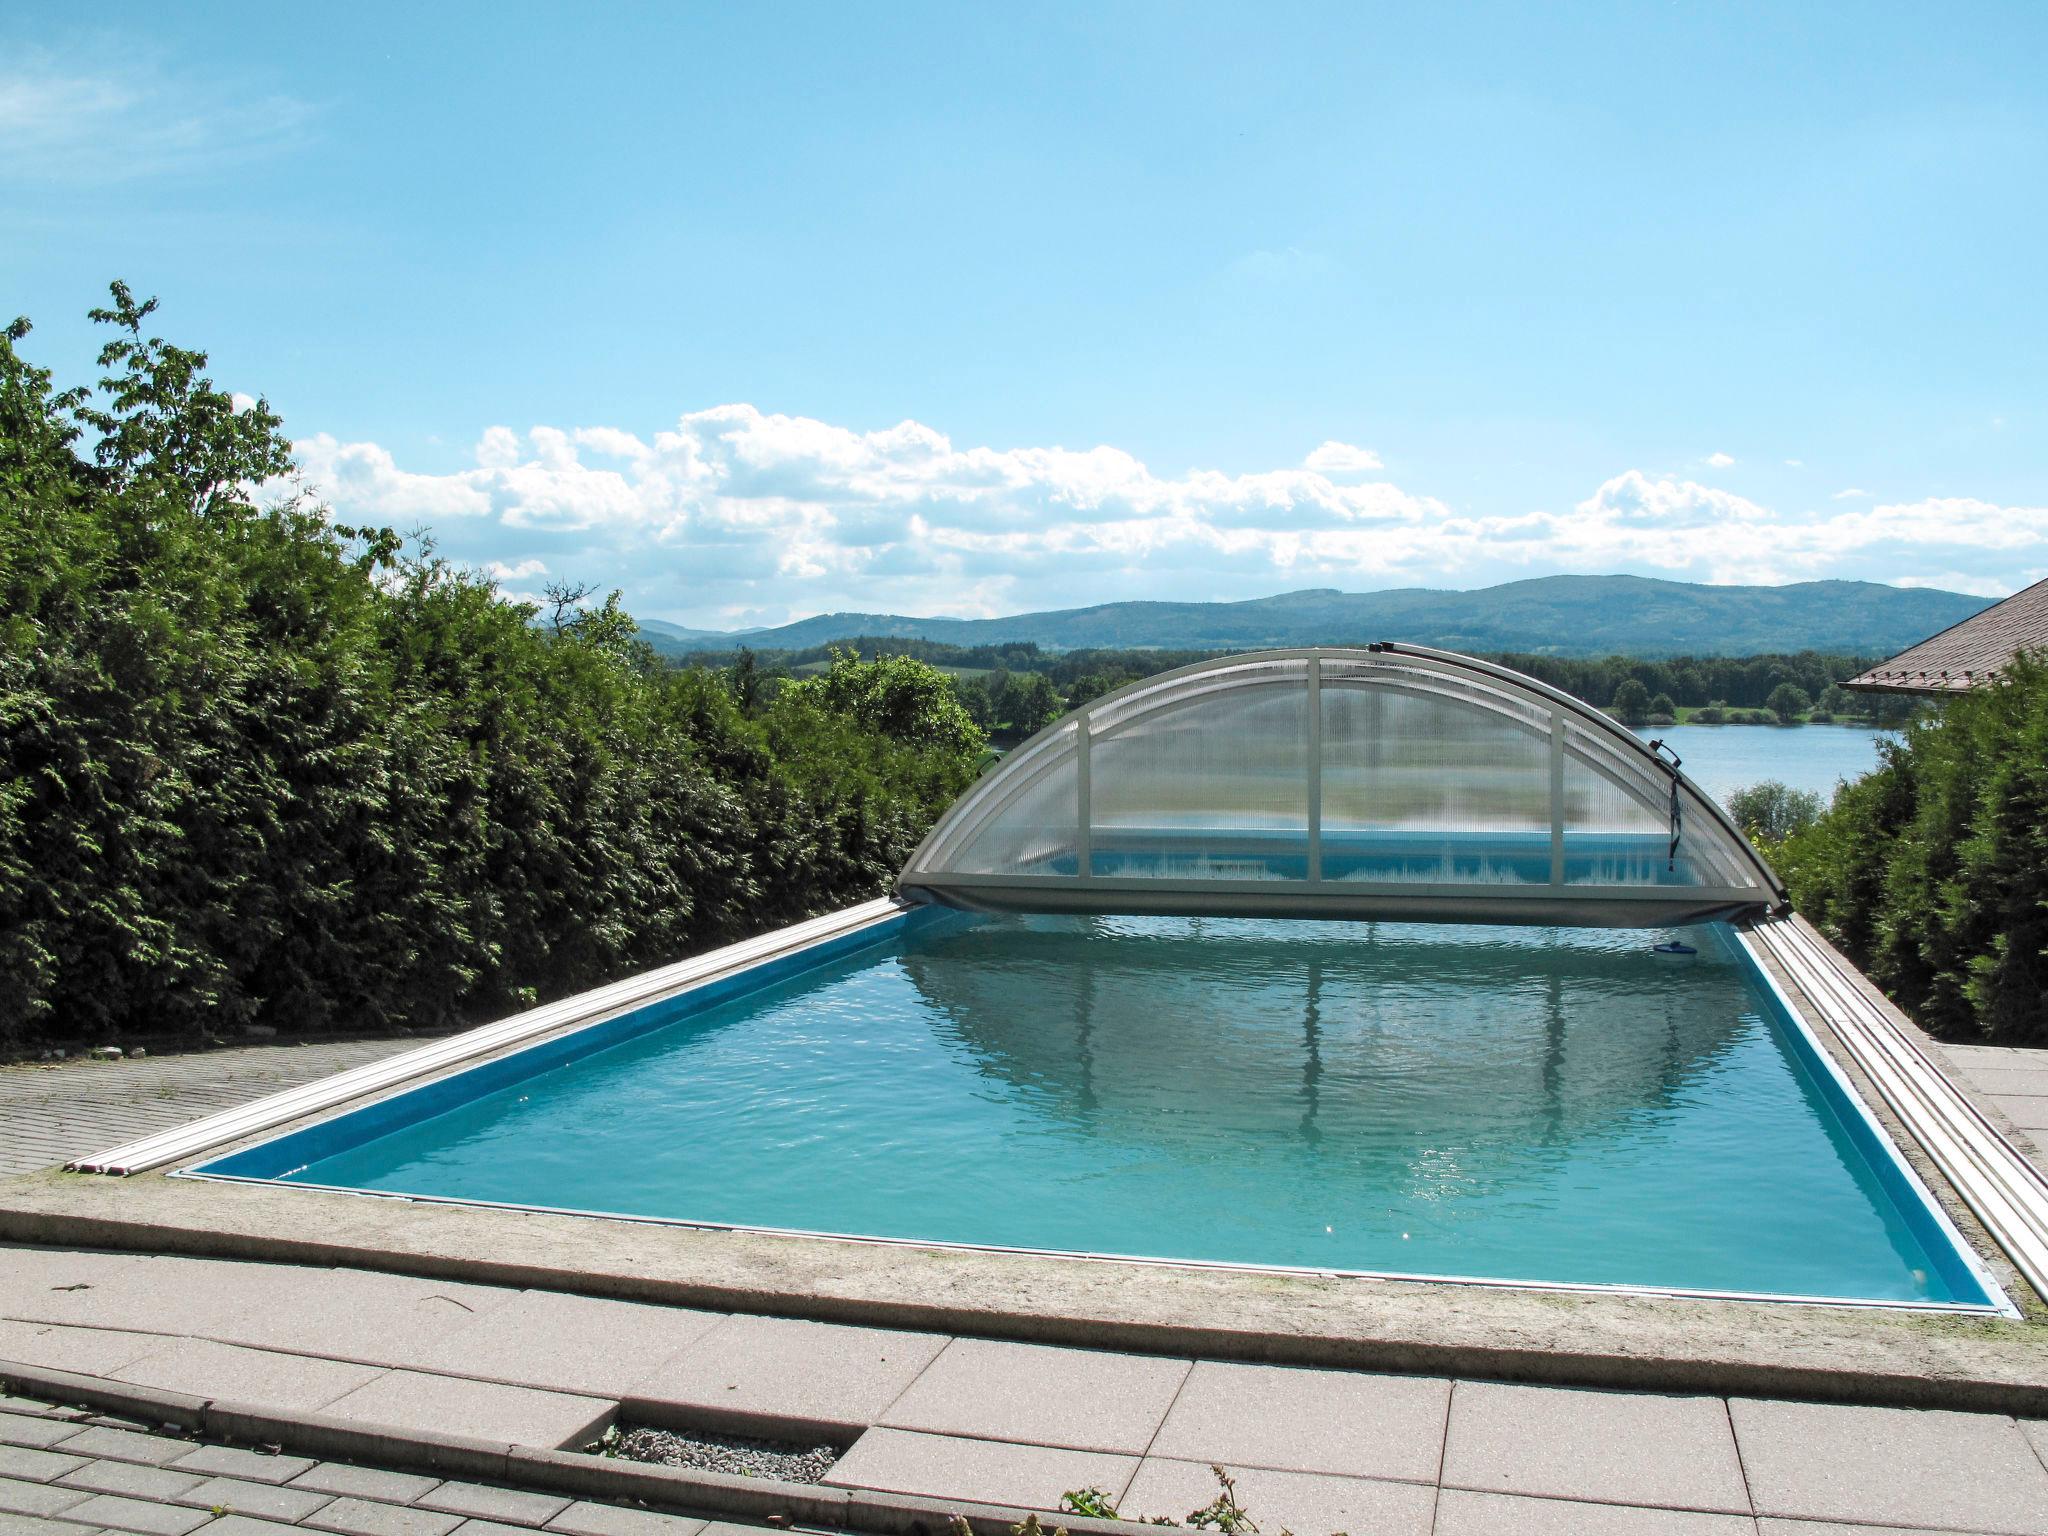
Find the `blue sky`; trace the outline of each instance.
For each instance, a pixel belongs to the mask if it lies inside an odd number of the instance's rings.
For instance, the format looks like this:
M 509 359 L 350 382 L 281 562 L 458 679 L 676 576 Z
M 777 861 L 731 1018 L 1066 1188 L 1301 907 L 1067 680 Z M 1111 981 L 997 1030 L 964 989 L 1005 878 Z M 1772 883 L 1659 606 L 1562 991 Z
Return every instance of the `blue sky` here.
M 1840 575 L 2002 593 L 2048 573 L 2048 7 L 1956 5 L 1200 6 L 110 6 L 0 14 L 0 307 L 35 319 L 31 354 L 79 378 L 94 344 L 81 317 L 115 275 L 163 298 L 165 333 L 210 350 L 222 384 L 269 398 L 300 445 L 306 477 L 342 514 L 435 528 L 444 548 L 527 592 L 552 575 L 623 587 L 635 612 L 723 628 L 840 608 L 977 614 L 1141 596 L 1228 599 L 1299 587 L 1463 586 L 1569 569 L 1770 582 Z

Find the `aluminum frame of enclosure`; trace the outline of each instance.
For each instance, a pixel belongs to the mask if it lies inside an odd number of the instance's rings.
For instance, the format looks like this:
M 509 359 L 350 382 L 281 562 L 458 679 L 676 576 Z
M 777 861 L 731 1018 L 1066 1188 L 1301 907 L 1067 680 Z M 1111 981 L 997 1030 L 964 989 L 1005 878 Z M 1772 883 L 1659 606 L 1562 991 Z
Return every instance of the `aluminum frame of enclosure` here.
M 1724 811 L 1668 760 L 1599 711 L 1529 676 L 1457 653 L 1385 642 L 1366 649 L 1282 649 L 1210 660 L 1137 682 L 1071 712 L 1015 750 L 942 817 L 899 874 L 902 895 L 973 910 L 1271 916 L 1635 927 L 1761 916 L 1789 908 L 1784 885 Z

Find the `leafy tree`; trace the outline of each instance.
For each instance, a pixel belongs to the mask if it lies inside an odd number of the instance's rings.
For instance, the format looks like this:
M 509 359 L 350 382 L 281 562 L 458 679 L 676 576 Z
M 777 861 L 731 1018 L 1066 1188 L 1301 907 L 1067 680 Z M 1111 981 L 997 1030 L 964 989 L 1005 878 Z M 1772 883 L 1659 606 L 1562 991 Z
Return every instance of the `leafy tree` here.
M 1632 677 L 1623 680 L 1615 689 L 1608 706 L 1608 712 L 1627 725 L 1633 726 L 1643 724 L 1651 709 L 1651 696 L 1647 687 L 1640 681 Z
M 145 334 L 154 307 L 115 284 L 98 391 L 62 389 L 19 354 L 25 320 L 0 334 L 0 1042 L 128 1030 L 217 1034 L 255 1023 L 279 1028 L 450 1027 L 880 892 L 936 815 L 977 773 L 982 740 L 939 673 L 909 658 L 834 668 L 823 680 L 738 702 L 722 677 L 659 665 L 617 600 L 574 585 L 550 592 L 546 615 L 387 529 L 343 529 L 291 488 L 292 461 L 280 420 L 261 401 L 242 409 L 206 376 L 206 357 Z
M 1795 683 L 1785 682 L 1775 687 L 1765 700 L 1765 708 L 1782 724 L 1793 724 L 1813 707 L 1811 697 Z
M 1937 713 L 1914 720 L 1901 740 L 1884 745 L 1878 770 L 1838 790 L 1832 807 L 1810 829 L 1795 834 L 1773 855 L 1801 910 L 1922 1024 L 1946 1036 L 2048 1043 L 2048 665 L 2039 657 L 2017 661 L 1998 683 L 1945 701 Z
M 1773 779 L 1748 786 L 1735 792 L 1726 804 L 1730 814 L 1746 834 L 1755 839 L 1774 844 L 1808 828 L 1819 818 L 1823 809 L 1821 798 L 1812 792 L 1795 790 Z

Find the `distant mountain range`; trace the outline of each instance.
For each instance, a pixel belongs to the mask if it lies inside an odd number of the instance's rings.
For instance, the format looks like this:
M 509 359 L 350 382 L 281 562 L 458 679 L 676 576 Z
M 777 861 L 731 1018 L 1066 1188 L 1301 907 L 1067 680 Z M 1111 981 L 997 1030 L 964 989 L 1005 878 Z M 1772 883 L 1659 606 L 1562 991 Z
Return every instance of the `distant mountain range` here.
M 1989 606 L 1988 599 L 1929 588 L 1901 588 L 1865 582 L 1825 581 L 1776 586 L 1714 586 L 1627 576 L 1554 576 L 1465 591 L 1410 588 L 1356 594 L 1318 588 L 1239 602 L 1133 601 L 985 619 L 921 618 L 890 614 L 833 613 L 777 627 L 734 632 L 696 630 L 656 620 L 640 621 L 645 639 L 670 656 L 733 649 L 800 650 L 862 636 L 929 640 L 965 646 L 1033 641 L 1049 651 L 1092 648 L 1243 649 L 1398 640 L 1470 652 L 1514 651 L 1572 656 L 1623 654 L 1645 657 L 1811 650 L 1886 657 Z

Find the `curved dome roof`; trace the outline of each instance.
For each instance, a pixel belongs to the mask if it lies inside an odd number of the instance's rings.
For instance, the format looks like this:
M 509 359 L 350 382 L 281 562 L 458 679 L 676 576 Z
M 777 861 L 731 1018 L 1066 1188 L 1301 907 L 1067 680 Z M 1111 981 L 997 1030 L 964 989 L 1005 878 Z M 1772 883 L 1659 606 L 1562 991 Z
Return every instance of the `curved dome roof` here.
M 1141 681 L 1075 710 L 1010 754 L 947 812 L 900 873 L 903 893 L 975 910 L 1268 915 L 1644 927 L 1762 913 L 1785 905 L 1784 886 L 1722 810 L 1656 750 L 1596 710 L 1523 674 L 1453 653 L 1386 643 L 1369 648 L 1274 651 L 1217 659 Z

